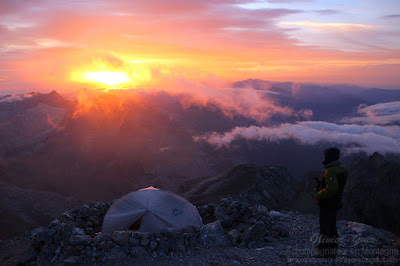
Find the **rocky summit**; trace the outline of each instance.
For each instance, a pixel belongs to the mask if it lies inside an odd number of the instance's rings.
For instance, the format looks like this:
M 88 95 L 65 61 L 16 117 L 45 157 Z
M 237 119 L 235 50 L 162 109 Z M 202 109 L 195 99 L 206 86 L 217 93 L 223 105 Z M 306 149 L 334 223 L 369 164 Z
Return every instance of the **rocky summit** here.
M 0 242 L 0 263 L 6 265 L 24 264 L 29 265 L 203 265 L 229 265 L 312 264 L 381 264 L 398 265 L 400 261 L 400 236 L 380 228 L 380 223 L 374 226 L 363 223 L 363 216 L 358 216 L 354 219 L 348 216 L 349 206 L 357 210 L 363 206 L 369 212 L 376 209 L 376 205 L 354 204 L 354 198 L 348 197 L 352 192 L 367 196 L 372 194 L 361 194 L 374 182 L 397 184 L 393 178 L 398 172 L 397 163 L 388 160 L 377 154 L 353 163 L 345 196 L 347 204 L 339 213 L 338 229 L 339 235 L 338 255 L 334 262 L 318 257 L 316 247 L 320 240 L 319 233 L 318 216 L 312 212 L 306 212 L 308 207 L 317 208 L 313 201 L 312 178 L 317 172 L 307 175 L 300 186 L 284 167 L 277 166 L 261 167 L 246 164 L 240 165 L 218 176 L 198 178 L 185 183 L 180 188 L 180 193 L 194 203 L 203 221 L 203 225 L 177 229 L 169 228 L 156 233 L 129 231 L 117 231 L 110 235 L 100 231 L 106 213 L 114 201 L 87 203 L 58 215 L 47 227 L 42 227 L 26 232 L 20 236 Z M 388 191 L 388 199 L 395 199 L 398 185 L 383 186 L 377 193 Z M 362 169 L 376 169 L 370 176 L 366 176 Z M 297 212 L 295 206 L 305 208 L 302 213 Z M 393 202 L 387 207 L 394 211 Z M 360 182 L 367 184 L 361 187 Z M 385 226 L 389 229 L 396 228 Z
M 111 235 L 100 232 L 103 218 L 112 202 L 100 202 L 87 204 L 63 213 L 47 227 L 38 228 L 20 237 L 0 242 L 2 264 L 53 265 L 129 265 L 133 264 L 146 265 L 230 265 L 252 264 L 313 263 L 324 264 L 328 262 L 315 257 L 315 247 L 318 242 L 318 220 L 316 216 L 287 211 L 271 210 L 263 204 L 229 197 L 224 197 L 217 203 L 210 203 L 197 207 L 205 225 L 197 227 L 188 227 L 180 229 L 169 228 L 157 233 L 126 231 L 116 231 Z M 340 236 L 338 261 L 355 263 L 382 262 L 394 263 L 399 262 L 399 238 L 393 234 L 361 223 L 346 221 L 340 221 L 338 225 Z

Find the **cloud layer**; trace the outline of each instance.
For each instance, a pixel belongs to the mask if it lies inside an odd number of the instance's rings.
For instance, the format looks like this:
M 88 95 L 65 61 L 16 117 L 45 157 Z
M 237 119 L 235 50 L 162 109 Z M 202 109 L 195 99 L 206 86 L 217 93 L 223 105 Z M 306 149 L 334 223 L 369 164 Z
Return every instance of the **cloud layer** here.
M 309 109 L 296 110 L 288 106 L 283 106 L 277 103 L 267 94 L 252 88 L 236 88 L 224 87 L 225 83 L 217 79 L 209 78 L 207 83 L 203 82 L 201 83 L 191 82 L 185 79 L 180 79 L 179 82 L 172 80 L 161 89 L 156 88 L 143 90 L 108 90 L 108 92 L 91 90 L 81 90 L 77 95 L 73 96 L 78 102 L 77 110 L 74 115 L 79 116 L 83 113 L 91 112 L 93 110 L 101 111 L 107 114 L 117 113 L 124 110 L 126 101 L 134 101 L 137 105 L 143 95 L 152 95 L 161 92 L 167 93 L 178 98 L 182 107 L 186 109 L 192 106 L 205 107 L 219 112 L 232 119 L 239 117 L 244 117 L 253 121 L 261 123 L 266 122 L 274 116 L 295 118 L 299 120 L 308 120 L 313 116 L 313 112 Z
M 277 142 L 281 140 L 294 140 L 300 144 L 305 145 L 315 145 L 321 143 L 329 143 L 342 146 L 347 153 L 363 152 L 372 153 L 376 151 L 383 153 L 400 153 L 400 126 L 396 125 L 389 125 L 383 126 L 387 120 L 397 119 L 400 114 L 399 102 L 393 102 L 391 103 L 379 104 L 360 108 L 359 112 L 370 115 L 366 117 L 356 118 L 348 118 L 349 121 L 356 122 L 368 122 L 371 124 L 338 124 L 319 121 L 305 121 L 294 123 L 285 123 L 275 127 L 256 126 L 244 127 L 236 127 L 230 131 L 222 134 L 212 133 L 195 137 L 195 141 L 205 141 L 218 148 L 225 147 L 229 147 L 232 142 L 241 139 L 262 141 Z M 372 118 L 371 114 L 375 115 Z
M 400 126 L 400 102 L 394 102 L 382 103 L 370 106 L 366 106 L 364 105 L 359 107 L 358 112 L 363 116 L 359 117 L 355 117 L 345 118 L 341 121 L 348 123 L 374 124 L 380 125 L 384 125 L 395 124 Z
M 219 108 L 224 115 L 233 118 L 236 116 L 242 116 L 260 122 L 265 122 L 275 115 L 278 115 L 288 117 L 294 117 L 298 119 L 310 119 L 313 115 L 312 111 L 308 109 L 300 110 L 295 110 L 291 107 L 278 105 L 273 99 L 268 97 L 268 95 L 256 90 L 252 88 L 247 88 L 243 89 L 239 88 L 219 88 L 216 86 L 211 86 L 186 82 L 186 87 L 182 88 L 180 92 L 184 94 L 181 103 L 183 107 L 188 107 L 192 105 L 209 107 L 212 106 Z

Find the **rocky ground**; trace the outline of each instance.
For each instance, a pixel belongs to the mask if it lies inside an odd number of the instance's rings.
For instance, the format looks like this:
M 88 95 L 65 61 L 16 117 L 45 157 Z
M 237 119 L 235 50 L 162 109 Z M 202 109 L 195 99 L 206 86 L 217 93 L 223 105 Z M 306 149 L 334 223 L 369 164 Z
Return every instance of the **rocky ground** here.
M 26 264 L 83 265 L 87 264 L 124 265 L 251 265 L 298 264 L 319 264 L 334 263 L 315 257 L 315 249 L 318 239 L 318 218 L 314 215 L 285 211 L 276 212 L 260 204 L 252 204 L 224 197 L 219 204 L 211 203 L 197 208 L 205 223 L 210 222 L 204 226 L 165 230 L 157 234 L 139 233 L 128 231 L 115 232 L 111 235 L 99 233 L 103 217 L 111 203 L 96 203 L 85 205 L 65 213 L 55 220 L 46 228 L 38 228 L 19 237 L 0 242 L 0 264 L 5 265 Z M 352 265 L 357 264 L 385 263 L 395 265 L 400 263 L 399 248 L 399 238 L 389 232 L 356 222 L 338 221 L 340 238 L 339 253 L 335 263 Z

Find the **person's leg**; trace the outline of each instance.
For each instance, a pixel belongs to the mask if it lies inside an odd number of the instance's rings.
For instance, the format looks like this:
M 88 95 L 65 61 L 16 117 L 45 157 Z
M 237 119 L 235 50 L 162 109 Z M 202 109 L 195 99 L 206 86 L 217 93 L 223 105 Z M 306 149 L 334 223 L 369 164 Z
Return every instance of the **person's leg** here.
M 330 208 L 326 210 L 327 216 L 327 233 L 326 231 L 327 237 L 328 245 L 327 245 L 329 257 L 335 257 L 337 252 L 337 247 L 338 235 L 336 225 L 336 218 L 337 210 L 334 208 Z
M 332 220 L 332 229 L 331 229 L 333 233 L 333 240 L 332 247 L 334 256 L 338 255 L 337 254 L 338 244 L 338 238 L 337 223 L 336 225 L 337 219 L 336 221 L 337 215 L 337 210 L 336 208 L 332 210 L 333 215 Z
M 327 251 L 328 247 L 327 241 L 329 234 L 329 213 L 327 208 L 320 205 L 319 210 L 319 215 L 320 235 L 320 241 L 318 245 L 318 252 L 320 256 L 325 256 L 326 253 L 327 255 L 328 249 Z

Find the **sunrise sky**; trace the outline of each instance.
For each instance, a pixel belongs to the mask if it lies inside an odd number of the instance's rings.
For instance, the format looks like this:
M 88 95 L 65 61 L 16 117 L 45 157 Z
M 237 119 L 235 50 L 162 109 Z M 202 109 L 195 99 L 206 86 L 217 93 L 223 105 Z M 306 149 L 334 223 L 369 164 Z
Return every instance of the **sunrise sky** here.
M 142 88 L 173 86 L 177 81 L 204 82 L 211 80 L 229 82 L 250 78 L 257 78 L 275 81 L 334 83 L 350 83 L 358 85 L 400 89 L 400 2 L 396 0 L 359 0 L 355 1 L 335 0 L 271 0 L 267 1 L 211 0 L 134 1 L 110 0 L 63 1 L 39 0 L 0 0 L 0 91 L 64 90 L 103 87 Z

